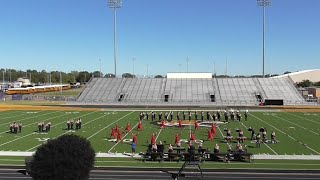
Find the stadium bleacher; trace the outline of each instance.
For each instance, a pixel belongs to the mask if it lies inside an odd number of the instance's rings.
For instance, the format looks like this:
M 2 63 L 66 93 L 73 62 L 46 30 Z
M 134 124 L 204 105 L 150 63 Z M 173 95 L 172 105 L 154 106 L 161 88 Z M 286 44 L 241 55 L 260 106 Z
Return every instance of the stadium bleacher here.
M 260 103 L 259 99 L 282 99 L 285 105 L 297 105 L 305 103 L 305 101 L 289 78 L 282 78 L 212 78 L 158 78 L 94 78 L 88 83 L 86 87 L 78 98 L 76 102 L 96 102 L 110 104 L 126 103 L 128 104 L 133 103 L 137 104 L 141 103 L 146 104 L 150 103 L 181 104 L 186 104 L 187 105 L 191 103 L 209 105 L 257 105 Z

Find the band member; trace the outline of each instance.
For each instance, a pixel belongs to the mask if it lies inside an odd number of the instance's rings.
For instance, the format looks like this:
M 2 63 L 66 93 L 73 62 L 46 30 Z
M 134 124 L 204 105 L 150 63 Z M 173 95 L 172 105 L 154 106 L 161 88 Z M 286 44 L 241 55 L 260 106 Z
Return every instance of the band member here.
M 12 124 L 14 123 L 10 124 L 9 129 L 11 134 L 12 133 L 14 132 L 14 124 Z
M 212 131 L 207 130 L 208 136 L 207 140 L 214 141 L 214 139 Z
M 216 121 L 217 118 L 215 113 L 213 113 L 212 116 L 212 120 L 215 121 Z
M 165 113 L 164 117 L 166 122 L 168 119 L 168 112 L 165 112 Z
M 207 111 L 206 113 L 207 121 L 209 121 L 210 117 L 210 112 Z
M 219 121 L 221 121 L 221 118 L 220 120 L 221 116 L 221 113 L 220 108 L 217 113 L 218 122 Z
M 173 118 L 173 114 L 174 116 L 173 111 L 171 111 L 170 114 L 170 119 L 172 122 Z
M 251 140 L 254 140 L 255 134 L 255 129 L 251 127 L 249 127 L 248 131 L 251 131 Z
M 146 118 L 147 121 L 149 117 L 149 113 L 147 112 L 145 112 Z
M 117 134 L 115 130 L 115 128 L 111 128 L 111 130 L 110 139 L 112 136 L 115 140 L 117 135 Z
M 81 129 L 82 125 L 82 121 L 80 117 L 78 120 L 79 125 L 79 129 Z
M 226 123 L 227 121 L 228 123 L 228 117 L 229 119 L 228 113 L 225 109 L 224 115 Z
M 162 120 L 162 113 L 161 111 L 158 115 L 159 119 L 159 121 Z
M 256 147 L 259 148 L 260 148 L 261 141 L 261 137 L 259 132 L 256 137 Z
M 67 123 L 67 130 L 70 130 L 71 126 L 70 120 L 68 120 Z
M 153 110 L 151 113 L 151 118 L 153 122 L 155 119 L 155 114 Z
M 218 144 L 215 144 L 214 149 L 214 153 L 219 153 L 220 152 L 220 148 Z
M 239 140 L 238 138 L 239 143 L 244 143 L 244 134 L 243 129 L 242 131 L 240 128 L 239 132 L 238 136 L 239 134 Z
M 204 113 L 205 112 L 201 111 L 201 119 L 202 123 L 204 119 Z
M 51 129 L 51 122 L 49 122 L 47 123 L 48 129 L 49 132 Z
M 166 125 L 164 119 L 163 121 L 162 119 L 160 128 L 164 129 L 165 127 L 166 129 Z
M 137 130 L 138 129 L 140 131 L 144 130 L 143 129 L 142 121 L 139 121 L 138 126 Z
M 195 136 L 193 132 L 191 132 L 190 137 L 190 141 L 196 141 L 196 140 Z
M 74 120 L 72 119 L 71 118 L 70 124 L 70 128 L 73 129 L 74 124 Z
M 156 138 L 154 134 L 152 134 L 151 137 L 151 144 L 153 144 L 151 145 L 156 144 Z
M 199 112 L 195 111 L 195 119 L 197 122 L 198 118 L 198 113 Z
M 267 131 L 266 130 L 262 132 L 262 140 L 263 142 L 267 142 Z
M 217 136 L 216 131 L 216 126 L 213 122 L 211 125 L 211 131 L 214 136 Z
M 233 120 L 234 122 L 235 118 L 234 111 L 232 109 L 230 114 L 231 116 L 231 120 Z
M 140 112 L 139 116 L 139 120 L 142 121 L 144 117 L 144 116 L 143 112 Z
M 180 112 L 177 112 L 177 120 L 180 120 Z
M 132 133 L 133 138 L 133 142 L 136 144 L 138 144 L 137 135 L 139 134 L 136 134 Z
M 245 120 L 247 121 L 248 114 L 248 110 L 246 110 L 244 114 L 245 116 Z
M 187 112 L 183 111 L 183 120 L 186 120 L 186 113 Z
M 179 134 L 176 134 L 175 139 L 175 144 L 176 144 L 181 141 L 180 140 Z
M 241 113 L 237 113 L 236 116 L 238 121 L 240 122 L 242 117 L 241 118 Z
M 43 121 L 41 124 L 42 132 L 43 132 L 45 124 Z
M 128 122 L 126 127 L 125 132 L 127 132 L 127 133 L 131 131 L 131 126 L 130 122 Z
M 115 129 L 116 134 L 118 134 L 119 131 L 120 133 L 120 129 L 117 123 Z
M 43 128 L 42 130 L 42 123 L 40 121 L 38 124 L 38 131 L 39 133 L 42 132 Z
M 79 128 L 79 120 L 76 120 L 75 123 L 76 130 L 80 129 Z
M 226 132 L 227 132 L 226 135 L 226 139 L 228 143 L 231 143 L 232 138 L 231 131 L 229 128 Z
M 178 123 L 180 129 L 182 129 L 183 125 L 182 127 L 182 120 L 179 120 Z
M 274 131 L 271 133 L 271 143 L 277 143 L 276 139 L 276 135 Z
M 194 126 L 195 124 L 195 130 L 199 130 L 199 125 L 198 121 L 195 121 Z
M 189 121 L 191 121 L 191 117 L 192 115 L 190 111 L 188 113 Z
M 117 141 L 122 141 L 122 132 L 120 130 L 117 134 Z
M 19 133 L 21 133 L 22 129 L 22 123 L 19 123 L 18 125 Z

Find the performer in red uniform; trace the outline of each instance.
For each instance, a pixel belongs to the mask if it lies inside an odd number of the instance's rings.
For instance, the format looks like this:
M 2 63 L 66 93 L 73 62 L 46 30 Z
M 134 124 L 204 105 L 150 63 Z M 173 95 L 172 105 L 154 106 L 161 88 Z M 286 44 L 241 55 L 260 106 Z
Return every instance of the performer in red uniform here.
M 111 132 L 110 137 L 114 137 L 112 138 L 116 139 L 117 133 L 116 133 L 114 128 L 111 128 Z
M 179 125 L 179 128 L 182 129 L 182 120 L 180 120 L 178 121 Z
M 199 125 L 198 121 L 195 121 L 195 125 L 194 123 L 195 127 L 195 130 L 199 130 Z
M 208 129 L 208 136 L 207 140 L 211 139 L 210 140 L 210 141 L 214 141 L 214 139 L 212 131 L 209 131 Z
M 139 131 L 142 131 L 143 130 L 142 121 L 139 121 L 138 128 Z
M 120 130 L 120 129 L 116 123 L 115 131 L 117 134 Z
M 156 138 L 154 134 L 152 134 L 151 137 L 151 144 L 153 144 L 151 145 L 156 144 Z
M 131 131 L 131 124 L 128 122 L 125 130 L 127 133 Z
M 176 134 L 175 139 L 175 144 L 176 144 L 181 141 L 180 140 L 179 134 Z
M 217 136 L 216 131 L 216 125 L 213 123 L 212 122 L 211 131 L 214 136 Z
M 165 121 L 163 119 L 161 122 L 161 127 L 159 128 L 166 128 Z
M 194 133 L 191 133 L 190 136 L 190 141 L 195 141 L 196 139 Z
M 117 141 L 122 141 L 122 132 L 120 130 L 117 135 Z
M 133 138 L 133 142 L 136 144 L 138 144 L 137 135 L 139 134 L 136 134 L 132 133 Z

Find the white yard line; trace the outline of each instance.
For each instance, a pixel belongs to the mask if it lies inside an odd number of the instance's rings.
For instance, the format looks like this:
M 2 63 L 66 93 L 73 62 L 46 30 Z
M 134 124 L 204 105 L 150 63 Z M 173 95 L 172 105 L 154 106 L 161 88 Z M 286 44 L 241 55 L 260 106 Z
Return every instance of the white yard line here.
M 303 145 L 304 144 L 294 138 L 288 134 L 277 128 L 269 123 L 254 115 L 250 113 L 250 115 L 259 120 L 267 124 L 280 132 L 285 135 L 286 135 L 293 140 L 298 142 Z M 318 154 L 320 154 L 319 152 L 315 150 L 310 147 L 305 145 L 305 147 L 314 152 Z
M 106 126 L 95 133 L 87 138 L 88 139 L 90 139 L 91 138 L 105 129 L 109 127 L 120 120 L 126 117 L 136 111 L 131 111 L 131 112 L 122 117 L 115 121 L 111 123 L 107 126 Z
M 85 123 L 84 122 L 83 126 L 87 124 L 102 118 L 103 117 L 107 116 L 108 115 L 105 115 L 101 116 Z M 96 112 L 98 111 L 94 111 L 89 113 L 76 117 L 77 118 L 83 117 Z M 34 149 L 43 144 L 42 142 L 41 144 L 39 144 L 25 151 L 29 151 L 33 149 Z M 68 133 L 72 131 L 70 130 L 68 131 L 67 131 L 52 139 L 54 139 L 58 137 Z
M 156 142 L 159 136 L 162 131 L 163 128 L 160 128 L 159 132 L 157 133 L 156 140 Z
M 302 119 L 315 123 L 320 125 L 320 122 L 319 122 L 305 118 L 291 113 L 283 112 L 285 113 L 299 118 Z
M 17 120 L 17 122 L 21 122 L 25 120 L 38 117 L 51 114 L 58 112 L 60 111 L 52 111 L 54 112 L 50 112 L 48 113 L 42 114 L 35 116 L 33 116 L 21 119 Z M 5 125 L 10 125 L 10 122 L 5 122 L 7 123 L 0 124 L 0 126 Z
M 7 117 L 7 116 L 3 118 L 0 118 L 0 120 L 11 118 L 12 118 L 24 115 L 26 114 L 23 112 L 22 113 L 18 115 L 10 116 Z M 35 112 L 37 112 L 36 110 Z M 11 113 L 13 113 L 12 111 Z M 1 116 L 3 116 L 2 114 Z
M 274 115 L 272 116 L 282 120 L 292 124 L 301 128 L 310 132 L 314 134 L 319 135 L 319 134 L 304 127 L 298 124 L 292 122 L 280 117 Z

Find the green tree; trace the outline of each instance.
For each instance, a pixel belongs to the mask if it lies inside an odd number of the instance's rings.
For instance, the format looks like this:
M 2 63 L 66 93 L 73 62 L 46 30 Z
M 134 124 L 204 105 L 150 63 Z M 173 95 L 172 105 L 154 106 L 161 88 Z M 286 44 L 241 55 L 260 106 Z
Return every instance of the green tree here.
M 115 75 L 111 73 L 108 73 L 103 77 L 108 78 L 115 78 Z
M 163 76 L 161 75 L 157 75 L 153 78 L 163 78 Z
M 309 80 L 303 80 L 303 81 L 298 83 L 297 85 L 300 87 L 308 87 L 312 85 L 312 82 Z
M 134 78 L 135 76 L 130 73 L 123 73 L 122 76 L 122 78 Z

